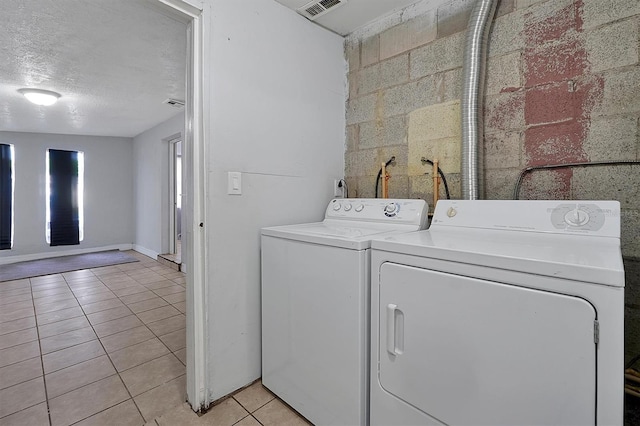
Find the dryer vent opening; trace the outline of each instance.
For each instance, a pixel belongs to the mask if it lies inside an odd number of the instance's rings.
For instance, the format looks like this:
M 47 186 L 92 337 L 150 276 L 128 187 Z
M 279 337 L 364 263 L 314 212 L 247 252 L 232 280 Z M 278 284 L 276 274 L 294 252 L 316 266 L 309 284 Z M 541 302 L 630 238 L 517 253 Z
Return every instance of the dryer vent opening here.
M 297 9 L 297 12 L 308 19 L 312 21 L 329 12 L 334 10 L 340 6 L 346 3 L 347 0 L 322 0 L 320 1 L 312 1 Z

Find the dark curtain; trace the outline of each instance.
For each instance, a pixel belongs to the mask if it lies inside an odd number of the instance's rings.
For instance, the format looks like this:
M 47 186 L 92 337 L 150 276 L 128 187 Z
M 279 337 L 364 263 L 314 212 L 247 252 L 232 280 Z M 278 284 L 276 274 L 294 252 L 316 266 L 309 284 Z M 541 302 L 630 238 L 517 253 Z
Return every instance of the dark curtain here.
M 0 250 L 11 249 L 12 217 L 12 207 L 13 202 L 12 191 L 13 184 L 12 179 L 12 171 L 11 146 L 6 144 L 0 144 Z
M 50 246 L 71 245 L 79 245 L 79 240 L 78 185 L 78 153 L 75 151 L 51 150 L 49 152 L 50 190 Z

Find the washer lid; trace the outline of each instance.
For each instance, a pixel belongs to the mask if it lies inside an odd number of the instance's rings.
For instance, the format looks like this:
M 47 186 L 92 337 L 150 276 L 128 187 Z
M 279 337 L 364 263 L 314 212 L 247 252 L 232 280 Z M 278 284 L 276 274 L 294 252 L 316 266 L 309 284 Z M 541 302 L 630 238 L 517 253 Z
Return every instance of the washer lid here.
M 580 235 L 548 234 L 525 232 L 446 227 L 394 236 L 372 242 L 372 249 L 468 264 L 476 265 L 599 284 L 624 287 L 624 272 L 619 238 L 591 237 Z
M 283 238 L 293 240 L 358 250 L 366 249 L 370 247 L 372 238 L 383 238 L 398 233 L 413 231 L 417 230 L 414 226 L 404 225 L 381 225 L 373 223 L 360 223 L 349 221 L 326 220 L 322 222 L 264 228 L 262 230 L 262 235 Z

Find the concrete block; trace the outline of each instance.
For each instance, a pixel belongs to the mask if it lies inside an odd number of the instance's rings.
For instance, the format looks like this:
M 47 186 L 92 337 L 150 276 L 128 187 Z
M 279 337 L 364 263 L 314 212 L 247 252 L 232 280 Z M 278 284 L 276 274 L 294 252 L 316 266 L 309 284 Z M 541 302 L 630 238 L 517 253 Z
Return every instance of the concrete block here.
M 427 201 L 431 210 L 432 210 L 433 188 L 433 180 L 431 174 L 422 174 L 408 177 L 409 191 L 409 197 L 423 199 Z
M 385 88 L 405 83 L 409 81 L 409 54 L 404 54 L 382 62 L 380 62 L 380 79 L 379 84 L 381 88 Z
M 409 198 L 409 180 L 407 175 L 401 175 L 393 174 L 389 181 L 388 180 L 389 196 L 391 198 L 403 198 L 401 199 Z
M 583 12 L 583 25 L 586 30 L 592 28 L 628 17 L 640 14 L 640 2 L 637 0 L 582 0 L 583 6 L 582 8 Z
M 555 0 L 530 7 L 524 12 L 525 20 L 524 32 L 526 44 L 529 47 L 539 46 L 547 42 L 561 39 L 567 35 L 572 35 L 581 30 L 581 18 L 579 4 L 574 0 Z
M 357 80 L 358 94 L 365 95 L 376 91 L 381 87 L 380 80 L 380 64 L 374 64 L 359 70 Z
M 346 121 L 348 125 L 366 121 L 370 121 L 374 119 L 377 100 L 377 96 L 374 94 L 373 94 L 362 97 L 351 99 L 347 102 L 347 114 Z
M 590 161 L 613 160 L 635 160 L 640 142 L 640 135 L 638 134 L 637 119 L 633 117 L 618 117 L 608 117 L 592 118 L 583 147 L 584 152 L 586 153 Z
M 637 18 L 623 21 L 601 27 L 588 33 L 586 37 L 586 49 L 592 73 L 639 63 L 638 62 L 639 55 L 638 51 L 639 27 Z
M 409 43 L 409 49 L 413 49 L 419 47 L 435 40 L 437 36 L 437 9 L 432 9 L 424 14 L 414 18 L 407 23 L 408 27 Z
M 574 169 L 571 181 L 573 197 L 576 199 L 611 200 L 619 200 L 622 209 L 640 210 L 640 197 L 638 197 L 638 188 L 640 188 L 640 165 L 621 165 L 619 166 L 611 166 L 580 168 Z
M 462 68 L 457 68 L 443 73 L 443 84 L 444 88 L 443 95 L 443 102 L 449 102 L 455 100 L 460 100 L 462 96 L 462 89 L 463 85 L 462 78 Z
M 383 100 L 382 111 L 383 117 L 391 117 L 396 115 L 403 114 L 411 110 L 411 105 L 409 101 L 415 89 L 415 83 L 408 83 L 406 84 L 397 86 L 384 90 L 382 98 Z
M 521 132 L 498 132 L 484 135 L 484 168 L 493 170 L 500 169 L 517 168 L 521 167 L 522 138 L 523 136 Z
M 461 31 L 466 30 L 472 10 L 475 4 L 475 0 L 453 0 L 438 7 L 437 12 L 438 39 Z
M 640 211 L 638 210 L 623 209 L 621 213 L 622 214 L 621 229 L 621 248 L 623 256 L 636 258 L 640 258 Z
M 350 40 L 345 42 L 345 57 L 347 61 L 348 65 L 348 70 L 351 72 L 357 71 L 360 67 L 360 40 Z
M 431 166 L 422 164 L 421 159 L 423 157 L 433 161 L 437 159 L 440 167 L 445 174 L 452 173 L 460 173 L 461 149 L 461 137 L 451 137 L 436 140 L 418 139 L 409 140 L 409 155 L 408 172 L 409 176 L 414 176 L 423 174 Z
M 358 95 L 358 85 L 359 83 L 358 72 L 350 72 L 347 76 L 348 83 L 349 87 L 348 99 L 355 99 Z
M 485 97 L 484 110 L 484 119 L 485 131 L 489 133 L 501 130 L 519 130 L 523 128 L 525 123 L 524 116 L 525 105 L 524 101 L 525 95 L 522 91 L 516 92 L 507 92 L 495 95 Z
M 362 176 L 357 178 L 357 197 L 364 198 L 375 198 L 375 182 L 376 174 L 371 176 Z
M 361 46 L 360 66 L 363 67 L 373 64 L 379 61 L 379 54 L 380 40 L 377 34 L 362 41 Z
M 359 137 L 361 149 L 397 145 L 407 145 L 407 130 L 404 116 L 401 115 L 393 117 L 359 124 L 360 130 Z
M 435 59 L 436 55 L 435 41 L 415 50 L 410 52 L 410 77 L 412 80 L 436 73 L 437 72 L 436 61 Z
M 392 27 L 384 31 L 380 34 L 380 60 L 386 59 L 407 51 L 409 48 L 409 38 L 408 23 L 404 23 Z
M 485 198 L 495 200 L 507 200 L 513 198 L 513 191 L 521 170 L 517 168 L 511 168 L 509 169 L 503 169 L 485 170 L 484 175 L 484 180 Z
M 493 57 L 489 59 L 487 69 L 486 90 L 485 94 L 497 94 L 503 91 L 513 91 L 523 86 L 522 85 L 521 54 L 519 51 L 504 55 Z
M 508 14 L 513 12 L 515 9 L 515 1 L 517 0 L 501 0 L 498 4 L 496 12 L 496 17 L 500 17 Z
M 624 340 L 625 352 L 625 364 L 631 361 L 636 355 L 640 354 L 640 309 L 629 307 L 625 307 L 624 322 L 625 322 L 624 326 L 625 336 Z M 637 363 L 635 367 L 637 368 Z
M 640 258 L 636 257 L 626 257 L 623 259 L 625 272 L 625 306 L 640 309 Z
M 347 152 L 345 156 L 345 174 L 352 176 L 375 176 L 379 168 L 378 161 L 378 149 L 368 149 L 354 152 Z
M 565 200 L 572 199 L 571 194 L 571 182 L 572 170 L 564 170 L 541 171 L 533 172 L 527 175 L 524 180 L 521 187 L 519 199 L 530 200 Z
M 605 75 L 604 90 L 601 103 L 595 107 L 592 115 L 612 115 L 630 113 L 636 113 L 640 111 L 640 68 L 636 67 L 631 69 L 627 69 L 621 72 L 609 73 Z
M 346 152 L 353 152 L 357 150 L 359 145 L 358 141 L 359 135 L 359 124 L 351 125 L 346 127 Z
M 432 74 L 457 68 L 462 66 L 463 62 L 464 42 L 464 33 L 457 33 L 450 36 L 439 39 L 418 49 L 412 51 L 410 55 L 410 78 L 413 80 Z
M 424 199 L 428 204 L 431 211 L 433 211 L 433 181 L 432 170 L 427 167 L 425 174 L 414 176 L 409 176 L 409 197 Z M 449 174 L 445 173 L 445 176 L 450 195 L 452 199 L 459 199 L 461 194 L 460 187 L 460 174 Z M 446 199 L 446 191 L 442 179 L 439 186 L 439 199 Z
M 622 209 L 621 214 L 621 249 L 624 257 L 640 258 L 640 211 L 633 209 Z
M 488 46 L 488 53 L 489 57 L 503 55 L 510 52 L 523 49 L 525 45 L 525 40 L 523 32 L 524 28 L 524 13 L 519 10 L 501 17 L 498 17 L 494 20 L 489 37 Z
M 433 140 L 460 136 L 461 130 L 460 103 L 457 101 L 434 105 L 413 111 L 409 116 L 409 143 L 413 139 L 418 139 Z
M 439 74 L 428 76 L 410 84 L 411 88 L 410 96 L 407 100 L 408 106 L 406 111 L 411 111 L 422 108 L 426 106 L 437 104 L 443 102 L 443 83 L 443 76 Z
M 548 0 L 515 0 L 515 9 L 524 9 L 529 7 L 535 4 L 545 1 L 550 1 Z
M 388 173 L 392 176 L 396 176 L 407 175 L 408 159 L 408 149 L 407 145 L 402 145 L 400 146 L 393 146 L 383 147 L 378 150 L 379 154 L 378 157 L 378 168 L 376 169 L 376 173 L 380 168 L 382 161 L 387 162 L 393 155 L 396 158 L 395 163 L 388 168 Z

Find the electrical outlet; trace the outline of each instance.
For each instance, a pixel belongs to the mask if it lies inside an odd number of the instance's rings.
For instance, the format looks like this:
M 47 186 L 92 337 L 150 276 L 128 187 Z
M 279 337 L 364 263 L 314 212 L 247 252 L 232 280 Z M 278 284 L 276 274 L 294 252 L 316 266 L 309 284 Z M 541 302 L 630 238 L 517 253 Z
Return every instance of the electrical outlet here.
M 341 184 L 341 179 L 334 179 L 334 196 L 337 197 L 344 197 L 344 188 Z

